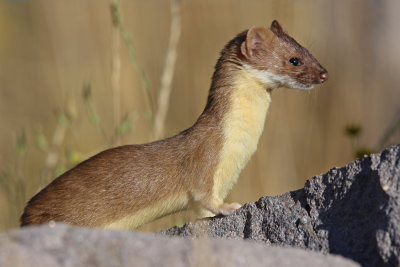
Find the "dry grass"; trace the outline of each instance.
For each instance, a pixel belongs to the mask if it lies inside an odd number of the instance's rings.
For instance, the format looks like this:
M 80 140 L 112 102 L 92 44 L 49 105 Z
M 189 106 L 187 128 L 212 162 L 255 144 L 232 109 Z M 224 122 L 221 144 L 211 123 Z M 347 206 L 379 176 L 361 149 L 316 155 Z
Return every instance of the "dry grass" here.
M 264 195 L 274 195 L 302 187 L 305 179 L 352 160 L 354 151 L 376 150 L 400 140 L 399 125 L 399 81 L 400 55 L 397 12 L 400 4 L 394 1 L 267 0 L 241 1 L 184 0 L 108 1 L 84 2 L 77 0 L 59 2 L 40 0 L 36 1 L 1 1 L 0 6 L 0 161 L 0 229 L 18 226 L 18 218 L 26 201 L 54 177 L 87 157 L 115 144 L 140 143 L 151 141 L 155 135 L 154 122 L 160 117 L 159 135 L 170 136 L 190 126 L 201 112 L 205 103 L 214 64 L 223 45 L 237 33 L 253 25 L 268 25 L 274 19 L 278 19 L 291 35 L 307 47 L 329 71 L 330 77 L 326 84 L 310 92 L 281 89 L 273 93 L 273 100 L 259 148 L 242 174 L 228 201 L 246 202 L 255 200 Z M 166 218 L 142 229 L 150 231 L 185 221 L 190 215 L 181 215 Z M 355 135 L 346 135 L 345 130 L 348 125 L 360 125 L 362 130 Z M 177 18 L 171 10 L 171 3 L 180 5 L 179 24 L 174 24 Z

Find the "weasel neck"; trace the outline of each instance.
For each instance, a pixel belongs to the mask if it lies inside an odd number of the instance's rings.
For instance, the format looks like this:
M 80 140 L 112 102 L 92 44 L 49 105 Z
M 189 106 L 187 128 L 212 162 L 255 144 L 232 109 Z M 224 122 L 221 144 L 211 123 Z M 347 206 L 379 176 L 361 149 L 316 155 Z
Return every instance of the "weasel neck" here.
M 258 141 L 263 131 L 266 116 L 271 100 L 269 87 L 260 82 L 249 70 L 242 66 L 234 64 L 217 64 L 206 107 L 204 111 L 196 123 L 192 128 L 193 132 L 204 132 L 204 129 L 208 129 L 208 134 L 211 136 L 218 132 L 219 138 L 219 143 L 215 144 L 207 135 L 203 135 L 205 138 L 202 143 L 207 146 L 216 153 L 212 177 L 213 185 L 212 194 L 222 201 L 236 182 L 240 173 L 252 155 L 257 150 Z
M 251 73 L 244 69 L 242 69 L 235 74 L 229 98 L 229 104 L 228 109 L 222 119 L 223 139 L 223 144 L 214 176 L 214 184 L 213 188 L 214 194 L 218 196 L 223 200 L 237 180 L 240 173 L 249 160 L 252 154 L 256 151 L 259 139 L 263 131 L 266 115 L 271 101 L 270 94 L 266 87 L 257 80 Z

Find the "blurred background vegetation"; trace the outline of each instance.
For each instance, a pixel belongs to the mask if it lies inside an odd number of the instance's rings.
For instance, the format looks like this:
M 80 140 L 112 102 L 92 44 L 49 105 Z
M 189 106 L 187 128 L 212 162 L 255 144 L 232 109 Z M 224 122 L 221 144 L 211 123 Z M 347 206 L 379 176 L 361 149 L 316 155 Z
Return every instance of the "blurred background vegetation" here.
M 400 57 L 398 12 L 400 8 L 400 2 L 387 0 L 219 0 L 138 0 L 102 1 L 0 0 L 0 230 L 18 226 L 18 219 L 26 202 L 44 186 L 57 176 L 81 161 L 105 149 L 116 145 L 148 142 L 160 137 L 170 136 L 192 125 L 204 108 L 214 65 L 223 46 L 235 35 L 245 29 L 255 25 L 269 26 L 273 19 L 277 19 L 292 36 L 311 51 L 329 72 L 328 82 L 312 91 L 276 90 L 258 150 L 242 173 L 228 200 L 243 203 L 256 200 L 263 195 L 275 195 L 302 187 L 307 178 L 322 173 L 335 166 L 342 166 L 357 156 L 381 149 L 400 140 L 399 126 L 400 106 Z M 180 214 L 162 219 L 141 229 L 147 231 L 152 231 L 185 221 L 185 215 Z

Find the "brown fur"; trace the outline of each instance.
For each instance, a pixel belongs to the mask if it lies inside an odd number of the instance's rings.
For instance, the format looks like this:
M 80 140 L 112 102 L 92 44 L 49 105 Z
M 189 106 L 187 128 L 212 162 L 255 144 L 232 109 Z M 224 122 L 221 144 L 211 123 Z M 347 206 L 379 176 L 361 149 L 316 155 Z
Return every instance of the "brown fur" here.
M 31 224 L 39 224 L 51 220 L 60 221 L 83 226 L 101 226 L 106 224 L 144 207 L 149 203 L 162 199 L 172 192 L 176 192 L 188 188 L 212 188 L 211 175 L 221 141 L 218 131 L 214 131 L 212 125 L 205 125 L 200 123 L 192 128 L 174 137 L 149 144 L 117 147 L 100 153 L 67 172 L 55 180 L 38 194 L 29 202 L 21 219 L 22 225 Z M 201 132 L 196 131 L 197 126 L 201 128 Z M 204 142 L 211 145 L 204 146 Z M 199 174 L 203 174 L 200 180 Z
M 104 151 L 85 161 L 56 179 L 31 199 L 25 209 L 21 219 L 21 225 L 40 224 L 51 220 L 64 222 L 79 226 L 104 227 L 127 216 L 161 201 L 174 194 L 187 195 L 188 200 L 196 196 L 202 196 L 196 201 L 214 213 L 223 213 L 234 208 L 228 204 L 210 204 L 210 199 L 216 199 L 213 195 L 214 176 L 220 159 L 220 154 L 225 141 L 224 130 L 224 119 L 228 113 L 232 111 L 232 93 L 234 89 L 235 77 L 248 65 L 255 69 L 281 75 L 287 75 L 299 82 L 306 85 L 323 82 L 321 74 L 326 72 L 305 48 L 301 47 L 296 41 L 285 33 L 277 22 L 273 22 L 271 29 L 263 28 L 253 28 L 238 35 L 225 46 L 216 65 L 206 106 L 202 114 L 193 126 L 173 137 L 147 144 L 122 146 Z M 304 64 L 299 67 L 294 67 L 287 61 L 293 56 L 298 57 Z M 152 215 L 151 220 L 175 211 L 171 209 Z M 278 86 L 268 84 L 263 86 L 267 91 Z

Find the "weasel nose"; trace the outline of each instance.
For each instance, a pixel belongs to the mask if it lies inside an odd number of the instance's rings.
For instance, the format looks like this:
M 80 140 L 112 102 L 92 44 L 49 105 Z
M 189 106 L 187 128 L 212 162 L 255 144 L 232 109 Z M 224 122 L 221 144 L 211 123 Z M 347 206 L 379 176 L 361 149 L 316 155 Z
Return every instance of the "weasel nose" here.
M 325 72 L 320 73 L 320 81 L 321 83 L 325 82 L 328 78 L 328 72 L 325 71 Z

